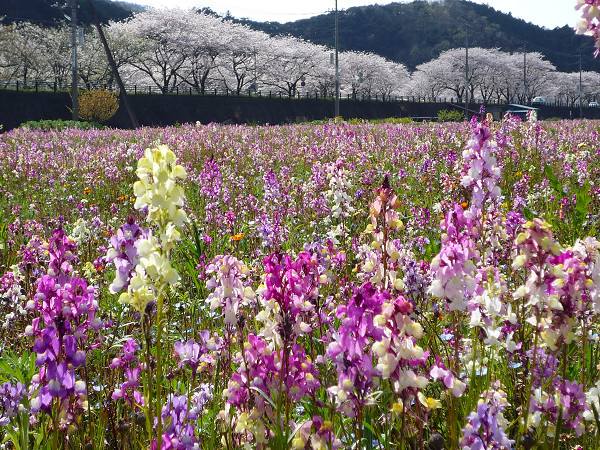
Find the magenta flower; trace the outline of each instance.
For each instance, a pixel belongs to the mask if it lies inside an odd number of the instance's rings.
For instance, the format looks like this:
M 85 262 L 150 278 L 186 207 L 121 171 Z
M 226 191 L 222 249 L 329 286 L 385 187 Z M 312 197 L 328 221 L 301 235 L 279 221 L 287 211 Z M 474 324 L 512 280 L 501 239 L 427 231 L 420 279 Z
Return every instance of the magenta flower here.
M 442 248 L 439 254 L 431 261 L 432 282 L 428 292 L 438 298 L 446 300 L 449 310 L 466 311 L 468 304 L 468 300 L 475 291 L 477 270 L 475 264 L 478 258 L 472 236 L 474 232 L 474 226 L 473 221 L 465 216 L 460 205 L 455 204 L 453 210 L 448 213 L 442 225 L 446 232 L 442 237 Z
M 374 319 L 381 314 L 383 302 L 391 300 L 388 292 L 379 293 L 368 281 L 359 288 L 353 287 L 353 292 L 348 304 L 338 306 L 336 316 L 342 320 L 342 324 L 327 347 L 326 353 L 336 368 L 338 376 L 338 384 L 327 389 L 336 401 L 338 407 L 347 416 L 354 417 L 358 408 L 362 408 L 366 403 L 373 387 L 373 378 L 381 374 L 373 365 L 374 354 L 371 346 L 376 342 L 381 341 L 385 334 L 383 327 Z
M 41 314 L 26 331 L 26 335 L 35 336 L 33 348 L 37 354 L 36 365 L 41 368 L 34 378 L 34 384 L 40 386 L 38 391 L 31 401 L 31 411 L 35 413 L 40 410 L 51 413 L 53 405 L 57 404 L 57 410 L 64 418 L 61 422 L 61 427 L 66 428 L 71 425 L 86 398 L 86 384 L 77 380 L 76 369 L 84 365 L 86 361 L 84 346 L 90 330 L 98 331 L 101 321 L 95 315 L 98 308 L 95 289 L 87 286 L 87 282 L 83 279 L 71 276 L 71 263 L 76 257 L 76 245 L 66 237 L 62 229 L 58 228 L 53 233 L 48 245 L 50 259 L 48 273 L 39 280 L 35 300 L 27 306 L 31 309 L 35 309 Z
M 138 348 L 137 342 L 132 339 L 128 339 L 123 345 L 119 354 L 112 362 L 109 367 L 113 369 L 120 367 L 124 370 L 125 380 L 120 387 L 116 388 L 112 395 L 112 400 L 124 399 L 130 406 L 141 407 L 144 403 L 144 398 L 139 389 L 141 382 L 139 378 L 142 370 L 142 365 L 140 361 L 135 355 Z

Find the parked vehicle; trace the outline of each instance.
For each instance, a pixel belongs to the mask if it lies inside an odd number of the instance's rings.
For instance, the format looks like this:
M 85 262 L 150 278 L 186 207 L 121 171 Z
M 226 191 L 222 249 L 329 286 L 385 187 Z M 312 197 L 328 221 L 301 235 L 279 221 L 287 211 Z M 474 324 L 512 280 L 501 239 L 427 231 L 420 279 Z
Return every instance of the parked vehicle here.
M 544 105 L 546 104 L 546 100 L 545 97 L 537 96 L 532 100 L 532 105 Z

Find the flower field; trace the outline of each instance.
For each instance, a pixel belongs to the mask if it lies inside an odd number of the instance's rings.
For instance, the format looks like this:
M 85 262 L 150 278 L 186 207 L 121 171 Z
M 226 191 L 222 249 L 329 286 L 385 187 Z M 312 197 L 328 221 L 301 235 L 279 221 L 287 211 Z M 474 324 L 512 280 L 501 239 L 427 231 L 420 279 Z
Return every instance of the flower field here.
M 197 125 L 158 129 L 34 131 L 20 128 L 0 135 L 0 438 L 5 448 L 166 449 L 444 449 L 600 449 L 600 242 L 596 239 L 600 201 L 600 123 L 588 121 L 526 122 L 508 117 L 503 121 L 445 124 L 339 123 L 261 127 Z

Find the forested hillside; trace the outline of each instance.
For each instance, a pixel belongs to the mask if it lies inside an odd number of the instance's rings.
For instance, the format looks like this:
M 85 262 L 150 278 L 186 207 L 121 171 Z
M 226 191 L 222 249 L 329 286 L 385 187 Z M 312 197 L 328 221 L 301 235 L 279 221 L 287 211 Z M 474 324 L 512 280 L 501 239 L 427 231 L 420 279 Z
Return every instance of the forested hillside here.
M 560 71 L 571 72 L 579 69 L 577 54 L 582 53 L 583 70 L 599 70 L 600 62 L 593 59 L 593 40 L 575 35 L 572 28 L 575 24 L 552 30 L 545 29 L 495 10 L 491 7 L 462 0 L 420 1 L 409 3 L 396 3 L 349 8 L 339 12 L 339 46 L 342 51 L 354 50 L 372 52 L 404 64 L 411 70 L 420 64 L 435 58 L 444 50 L 465 46 L 467 32 L 470 47 L 495 48 L 510 52 L 521 52 L 525 41 L 527 51 L 541 52 Z M 330 46 L 334 46 L 334 13 L 327 14 L 283 24 L 272 22 L 264 23 L 245 21 L 248 25 L 272 34 L 288 34 L 309 40 L 313 43 Z
M 49 26 L 56 25 L 65 20 L 64 14 L 70 14 L 66 0 L 0 0 L 0 17 L 3 23 L 9 23 L 26 21 Z M 102 0 L 92 0 L 100 21 L 106 23 L 110 20 L 122 20 L 131 15 L 131 10 L 136 8 L 125 3 Z M 87 0 L 78 0 L 79 7 L 78 12 L 78 21 L 84 24 L 91 24 L 93 20 Z

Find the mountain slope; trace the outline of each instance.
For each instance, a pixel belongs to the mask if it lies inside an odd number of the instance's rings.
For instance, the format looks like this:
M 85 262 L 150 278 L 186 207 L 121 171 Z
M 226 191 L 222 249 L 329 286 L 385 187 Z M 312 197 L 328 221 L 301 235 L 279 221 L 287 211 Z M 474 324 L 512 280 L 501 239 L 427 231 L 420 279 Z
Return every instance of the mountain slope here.
M 65 20 L 64 14 L 70 15 L 70 8 L 66 7 L 67 0 L 0 0 L 0 17 L 4 16 L 2 22 L 6 24 L 14 22 L 27 21 L 42 25 L 53 26 Z M 105 0 L 91 0 L 94 6 L 101 22 L 106 23 L 110 20 L 121 20 L 131 16 L 131 9 L 126 8 L 126 5 Z M 93 22 L 87 0 L 78 0 L 79 7 L 78 14 L 78 22 L 88 25 Z
M 435 58 L 444 50 L 465 46 L 467 30 L 470 47 L 497 48 L 511 52 L 521 52 L 525 41 L 527 51 L 539 51 L 561 71 L 572 72 L 579 69 L 577 54 L 582 53 L 583 70 L 599 70 L 600 64 L 593 57 L 593 40 L 587 37 L 576 36 L 571 28 L 566 26 L 552 30 L 545 29 L 498 11 L 486 5 L 482 5 L 463 0 L 451 0 L 431 1 L 418 0 L 411 3 L 396 3 L 348 8 L 339 12 L 339 50 L 370 51 L 405 64 L 409 69 L 414 69 L 417 65 Z M 314 43 L 334 47 L 334 12 L 309 18 L 287 23 L 242 21 L 248 25 L 271 34 L 288 34 L 309 40 Z

